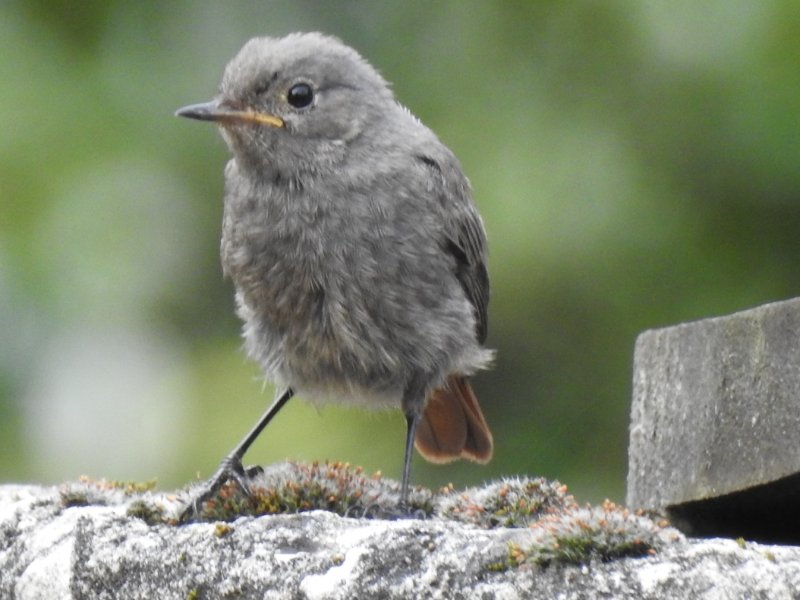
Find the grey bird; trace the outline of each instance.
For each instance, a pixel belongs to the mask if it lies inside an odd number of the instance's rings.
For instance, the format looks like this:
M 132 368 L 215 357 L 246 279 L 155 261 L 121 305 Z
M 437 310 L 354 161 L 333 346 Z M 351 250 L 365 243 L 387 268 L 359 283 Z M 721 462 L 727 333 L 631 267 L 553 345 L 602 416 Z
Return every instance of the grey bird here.
M 489 289 L 485 230 L 458 160 L 436 135 L 396 101 L 388 84 L 368 62 L 338 39 L 317 33 L 299 33 L 280 38 L 264 37 L 251 39 L 227 66 L 214 100 L 181 108 L 176 115 L 216 123 L 233 156 L 226 166 L 221 251 L 224 273 L 233 280 L 246 351 L 281 392 L 253 429 L 225 459 L 181 517 L 187 521 L 231 477 L 248 490 L 242 456 L 271 419 L 296 392 L 314 402 L 354 403 L 371 408 L 399 407 L 406 417 L 407 427 L 400 506 L 406 506 L 413 445 L 427 461 L 446 462 L 462 457 L 485 464 L 492 457 L 494 441 L 467 377 L 490 364 L 494 353 L 482 346 L 486 338 Z

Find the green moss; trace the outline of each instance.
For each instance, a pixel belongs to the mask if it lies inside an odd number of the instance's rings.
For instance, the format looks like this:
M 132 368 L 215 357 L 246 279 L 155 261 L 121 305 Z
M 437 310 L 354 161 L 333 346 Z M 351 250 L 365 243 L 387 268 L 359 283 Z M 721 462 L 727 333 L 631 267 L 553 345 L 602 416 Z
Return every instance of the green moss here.
M 633 513 L 608 501 L 598 507 L 579 507 L 559 482 L 524 477 L 504 480 L 457 492 L 451 485 L 436 493 L 417 487 L 412 489 L 409 500 L 413 516 L 455 520 L 483 528 L 510 527 L 520 529 L 516 542 L 509 545 L 507 555 L 487 564 L 486 571 L 496 572 L 528 565 L 546 566 L 555 563 L 579 564 L 648 555 L 681 536 L 656 515 Z M 313 510 L 324 510 L 348 517 L 375 517 L 394 518 L 408 513 L 399 507 L 399 483 L 342 462 L 284 463 L 272 466 L 249 482 L 251 488 L 247 494 L 233 482 L 228 482 L 204 505 L 197 520 L 215 523 L 212 533 L 221 539 L 234 530 L 228 523 L 240 517 L 296 513 Z M 127 514 L 151 525 L 165 524 L 178 525 L 173 510 L 167 511 L 151 492 L 156 482 L 98 481 L 83 478 L 80 482 L 62 487 L 60 500 L 64 506 L 84 506 L 94 504 L 127 504 Z M 161 500 L 165 505 L 185 503 L 169 496 Z M 344 557 L 335 554 L 330 560 L 339 565 Z M 525 528 L 531 532 L 527 542 Z
M 126 511 L 127 515 L 133 517 L 141 519 L 149 525 L 164 524 L 168 522 L 165 517 L 163 508 L 141 499 L 138 499 L 131 503 Z
M 555 562 L 574 564 L 586 563 L 596 559 L 605 562 L 613 559 L 627 557 L 644 556 L 654 549 L 653 546 L 641 540 L 621 540 L 611 543 L 601 538 L 577 537 L 564 536 L 557 538 L 555 547 L 542 549 L 532 560 L 538 564 L 545 565 Z
M 60 496 L 62 506 L 66 508 L 80 506 L 87 506 L 90 504 L 89 497 L 86 491 L 82 490 L 68 489 L 61 489 Z
M 79 479 L 79 482 L 86 485 L 95 487 L 101 490 L 117 490 L 121 491 L 126 495 L 135 495 L 155 490 L 158 481 L 155 479 L 143 482 L 128 480 L 109 480 L 101 479 L 97 480 L 84 476 Z
M 641 557 L 653 554 L 666 544 L 682 539 L 678 532 L 669 528 L 666 522 L 656 522 L 641 514 L 635 513 L 606 501 L 601 507 L 570 508 L 560 513 L 551 513 L 531 526 L 532 537 L 530 543 L 523 545 L 517 542 L 510 542 L 506 559 L 486 565 L 487 571 L 503 571 L 525 565 L 533 565 L 544 567 L 554 564 L 585 564 L 598 560 L 604 562 L 627 557 Z
M 466 522 L 486 528 L 503 527 L 525 527 L 545 515 L 563 511 L 576 506 L 573 497 L 568 494 L 565 486 L 556 481 L 549 481 L 542 478 L 514 478 L 488 484 L 480 488 L 470 488 L 460 493 L 454 492 L 451 487 L 442 490 L 444 497 L 440 500 L 437 514 L 444 518 Z
M 144 482 L 130 481 L 110 481 L 106 484 L 115 489 L 119 489 L 128 495 L 138 494 L 154 490 L 157 485 L 157 479 L 152 479 Z
M 506 561 L 498 561 L 486 565 L 486 570 L 492 573 L 502 573 L 511 569 L 512 565 Z
M 543 518 L 532 527 L 534 536 L 532 545 L 525 550 L 526 560 L 539 565 L 548 565 L 554 562 L 576 564 L 588 563 L 594 560 L 606 561 L 627 557 L 639 557 L 654 554 L 667 543 L 681 539 L 680 533 L 668 528 L 666 522 L 656 522 L 640 514 L 633 513 L 627 509 L 607 501 L 600 507 L 586 507 Z
M 77 481 L 61 486 L 60 493 L 62 506 L 67 507 L 97 505 L 101 506 L 118 504 L 126 497 L 136 496 L 153 490 L 156 484 L 155 480 L 145 482 L 104 480 L 97 480 L 84 476 Z
M 214 533 L 215 537 L 221 538 L 226 536 L 230 534 L 233 530 L 233 529 L 228 523 L 220 522 L 215 524 Z
M 316 510 L 325 510 L 345 516 L 371 516 L 371 510 L 380 515 L 383 511 L 396 510 L 399 494 L 396 482 L 384 481 L 379 473 L 367 476 L 362 468 L 340 462 L 288 463 L 265 473 L 261 478 L 253 481 L 249 496 L 244 494 L 234 482 L 227 482 L 216 495 L 203 506 L 199 520 L 208 521 L 213 520 L 230 521 L 244 515 L 251 516 L 294 513 Z M 411 509 L 429 515 L 433 512 L 432 495 L 417 488 L 411 496 Z
M 504 572 L 514 568 L 518 567 L 526 561 L 528 557 L 519 544 L 515 542 L 510 542 L 508 545 L 508 551 L 504 560 L 503 560 L 487 564 L 486 569 L 491 572 Z

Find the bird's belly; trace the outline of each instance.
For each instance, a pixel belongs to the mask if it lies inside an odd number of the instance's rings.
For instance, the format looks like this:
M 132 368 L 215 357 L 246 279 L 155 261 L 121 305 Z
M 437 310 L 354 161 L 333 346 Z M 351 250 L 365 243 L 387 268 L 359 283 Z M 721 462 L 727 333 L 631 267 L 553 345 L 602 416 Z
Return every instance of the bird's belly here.
M 334 402 L 360 405 L 373 408 L 398 407 L 404 385 L 402 373 L 380 358 L 380 352 L 371 350 L 364 345 L 355 349 L 343 339 L 342 327 L 332 322 L 324 309 L 324 298 L 311 303 L 308 299 L 294 304 L 294 312 L 287 309 L 287 304 L 280 302 L 272 305 L 261 302 L 255 310 L 240 292 L 237 296 L 239 316 L 244 320 L 243 332 L 247 354 L 261 366 L 267 379 L 280 385 L 290 387 L 297 393 L 316 403 Z

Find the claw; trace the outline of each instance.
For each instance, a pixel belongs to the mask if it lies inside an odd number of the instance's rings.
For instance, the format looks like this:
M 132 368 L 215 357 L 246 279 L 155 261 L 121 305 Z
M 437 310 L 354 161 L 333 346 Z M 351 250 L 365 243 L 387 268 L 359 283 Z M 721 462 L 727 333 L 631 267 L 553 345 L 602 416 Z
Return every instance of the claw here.
M 246 469 L 242 466 L 241 459 L 235 456 L 227 456 L 220 464 L 217 470 L 201 487 L 199 492 L 187 504 L 179 516 L 178 523 L 184 524 L 195 520 L 201 513 L 203 505 L 213 497 L 227 481 L 234 481 L 244 495 L 250 497 L 251 489 L 249 480 L 253 477 L 264 470 L 258 466 L 251 466 Z
M 245 467 L 243 472 L 245 477 L 250 480 L 263 474 L 265 469 L 259 465 L 250 465 L 252 466 Z
M 294 391 L 290 388 L 286 388 L 274 401 L 253 428 L 221 463 L 215 474 L 205 483 L 200 492 L 193 500 L 189 502 L 179 516 L 179 523 L 186 523 L 199 516 L 203 504 L 213 497 L 228 480 L 234 480 L 245 495 L 250 496 L 251 492 L 248 479 L 263 471 L 260 467 L 249 467 L 245 469 L 242 465 L 241 459 L 260 433 L 293 395 Z

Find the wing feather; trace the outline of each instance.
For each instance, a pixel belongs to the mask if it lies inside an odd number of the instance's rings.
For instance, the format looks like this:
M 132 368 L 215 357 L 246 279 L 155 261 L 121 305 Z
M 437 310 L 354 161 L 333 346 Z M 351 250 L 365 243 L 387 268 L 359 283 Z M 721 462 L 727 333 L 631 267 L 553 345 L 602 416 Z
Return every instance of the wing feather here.
M 426 155 L 419 157 L 436 176 L 439 182 L 436 186 L 438 198 L 443 210 L 444 220 L 442 247 L 455 258 L 455 275 L 475 310 L 477 342 L 484 343 L 488 330 L 488 320 L 487 316 L 490 288 L 487 267 L 487 246 L 486 235 L 482 220 L 472 200 L 468 180 L 463 176 L 454 156 L 449 169 L 443 169 L 438 161 Z

